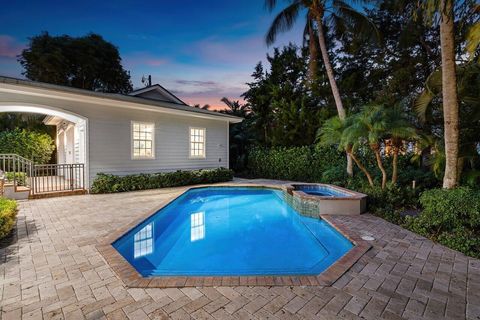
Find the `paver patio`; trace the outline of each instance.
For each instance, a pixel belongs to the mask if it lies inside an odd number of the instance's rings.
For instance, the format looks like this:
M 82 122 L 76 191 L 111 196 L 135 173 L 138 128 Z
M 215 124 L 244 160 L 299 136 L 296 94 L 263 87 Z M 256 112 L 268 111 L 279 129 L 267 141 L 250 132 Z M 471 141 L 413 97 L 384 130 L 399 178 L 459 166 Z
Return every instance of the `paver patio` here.
M 157 190 L 109 195 L 87 195 L 35 200 L 21 202 L 18 219 L 16 241 L 0 249 L 0 281 L 1 319 L 161 319 L 334 319 L 338 318 L 357 319 L 363 318 L 370 319 L 480 319 L 480 260 L 467 257 L 369 214 L 354 217 L 340 216 L 335 218 L 357 233 L 373 235 L 376 239 L 370 243 L 374 246 L 360 260 L 331 287 L 270 287 L 260 286 L 130 289 L 126 288 L 97 250 L 97 244 L 112 231 L 123 226 L 152 208 L 182 188 Z

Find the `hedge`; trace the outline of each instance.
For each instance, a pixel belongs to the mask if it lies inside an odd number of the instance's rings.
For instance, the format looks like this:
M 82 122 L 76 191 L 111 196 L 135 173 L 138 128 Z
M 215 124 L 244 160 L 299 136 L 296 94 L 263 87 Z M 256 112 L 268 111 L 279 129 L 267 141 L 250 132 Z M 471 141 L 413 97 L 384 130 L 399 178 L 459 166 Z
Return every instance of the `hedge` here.
M 303 147 L 293 147 L 289 148 L 283 147 L 276 147 L 268 149 L 256 147 L 250 150 L 248 154 L 248 169 L 251 176 L 258 178 L 263 178 L 310 182 L 323 182 L 334 183 L 338 180 L 343 180 L 346 178 L 345 165 L 345 156 L 333 147 L 325 147 L 305 146 Z
M 0 197 L 0 239 L 5 237 L 10 233 L 14 226 L 17 213 L 17 204 L 15 200 L 5 199 L 7 198 Z
M 225 168 L 219 168 L 217 169 L 208 169 L 188 171 L 180 171 L 164 173 L 142 174 L 129 175 L 125 176 L 120 176 L 109 174 L 99 173 L 94 180 L 91 189 L 91 193 L 112 193 L 161 188 L 182 186 L 189 185 L 213 183 L 231 181 L 233 178 L 233 171 Z

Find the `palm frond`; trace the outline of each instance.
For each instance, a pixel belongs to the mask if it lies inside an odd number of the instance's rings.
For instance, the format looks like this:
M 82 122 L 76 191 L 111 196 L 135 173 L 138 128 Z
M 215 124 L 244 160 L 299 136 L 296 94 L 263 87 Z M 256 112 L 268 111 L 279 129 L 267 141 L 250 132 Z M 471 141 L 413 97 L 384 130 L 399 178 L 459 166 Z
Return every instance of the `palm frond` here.
M 338 23 L 340 19 L 344 21 L 342 25 L 349 27 L 349 29 L 368 37 L 370 39 L 375 41 L 379 43 L 381 42 L 381 36 L 379 31 L 375 24 L 368 17 L 351 6 L 343 0 L 332 0 L 332 5 L 334 12 L 333 16 L 337 16 L 338 18 L 332 20 L 337 23 Z M 356 1 L 360 3 L 364 3 L 366 1 Z
M 269 11 L 271 12 L 275 7 L 277 3 L 277 0 L 265 0 L 265 8 Z
M 292 28 L 295 22 L 302 7 L 300 1 L 296 0 L 291 4 L 279 13 L 274 19 L 266 35 L 266 41 L 267 45 L 272 45 L 275 41 L 278 34 L 289 30 Z
M 434 97 L 434 96 L 432 92 L 428 90 L 424 90 L 416 100 L 415 99 L 414 105 L 414 109 L 419 119 L 423 122 L 426 120 L 426 116 L 428 108 L 430 104 Z
M 469 55 L 470 61 L 474 58 L 476 50 L 480 45 L 480 22 L 476 22 L 469 30 L 466 37 L 467 42 L 466 49 L 466 50 Z

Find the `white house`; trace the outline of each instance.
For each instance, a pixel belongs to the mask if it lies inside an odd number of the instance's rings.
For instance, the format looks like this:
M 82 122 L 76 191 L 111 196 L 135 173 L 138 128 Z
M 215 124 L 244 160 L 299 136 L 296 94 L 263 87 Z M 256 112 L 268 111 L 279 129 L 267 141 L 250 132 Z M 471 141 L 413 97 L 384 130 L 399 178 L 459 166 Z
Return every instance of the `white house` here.
M 127 95 L 103 93 L 0 76 L 0 112 L 25 112 L 45 114 L 44 124 L 57 126 L 57 163 L 84 164 L 85 187 L 89 187 L 96 174 L 100 172 L 119 175 L 193 169 L 229 167 L 229 124 L 240 122 L 241 118 L 189 106 L 160 85 L 154 85 L 134 91 Z

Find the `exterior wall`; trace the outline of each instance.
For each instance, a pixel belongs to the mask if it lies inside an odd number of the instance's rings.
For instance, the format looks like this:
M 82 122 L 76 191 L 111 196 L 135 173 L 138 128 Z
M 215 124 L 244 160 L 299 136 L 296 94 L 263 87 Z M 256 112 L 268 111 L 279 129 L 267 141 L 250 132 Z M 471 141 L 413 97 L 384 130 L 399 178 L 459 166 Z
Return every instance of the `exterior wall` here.
M 89 118 L 90 152 L 90 176 L 93 177 L 96 173 L 101 172 L 122 175 L 134 173 L 143 173 L 207 168 L 228 167 L 227 134 L 228 122 L 188 117 L 182 117 L 165 114 L 123 110 L 114 114 L 106 113 Z M 155 123 L 155 159 L 131 160 L 131 121 L 148 122 Z M 206 128 L 206 159 L 189 159 L 189 127 L 201 127 Z
M 11 102 L 19 105 L 23 103 L 47 106 L 75 113 L 88 119 L 88 123 L 84 124 L 87 135 L 87 144 L 85 152 L 88 156 L 86 167 L 89 172 L 89 183 L 91 184 L 96 174 L 100 172 L 122 175 L 137 173 L 141 173 L 174 171 L 180 169 L 185 170 L 207 168 L 228 167 L 228 119 L 218 117 L 218 119 L 207 119 L 188 114 L 182 115 L 117 107 L 39 96 L 29 96 L 10 93 L 6 93 L 1 96 L 1 102 Z M 155 159 L 143 160 L 131 160 L 131 121 L 150 122 L 155 122 Z M 189 159 L 189 127 L 201 127 L 206 128 L 206 159 Z

